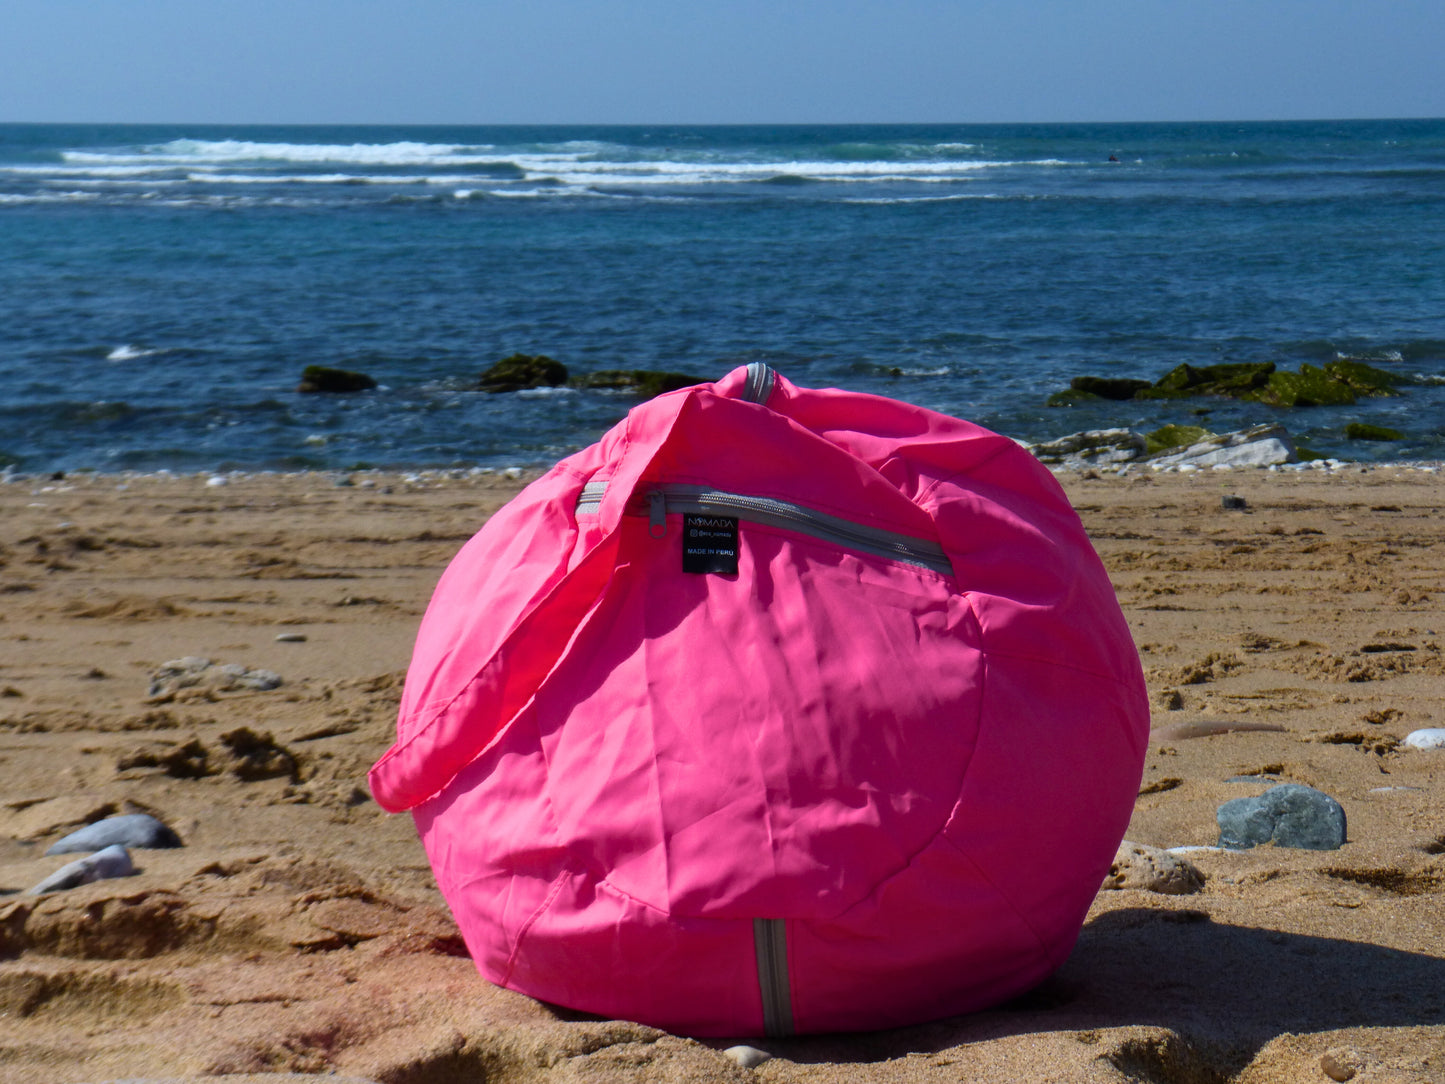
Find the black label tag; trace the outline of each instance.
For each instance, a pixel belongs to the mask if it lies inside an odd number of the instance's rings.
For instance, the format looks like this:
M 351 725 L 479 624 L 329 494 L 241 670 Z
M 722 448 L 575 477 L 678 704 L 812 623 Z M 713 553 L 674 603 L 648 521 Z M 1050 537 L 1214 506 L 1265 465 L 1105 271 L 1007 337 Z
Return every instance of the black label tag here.
M 731 517 L 691 514 L 683 514 L 683 531 L 682 570 L 686 573 L 737 575 L 738 570 L 738 518 Z

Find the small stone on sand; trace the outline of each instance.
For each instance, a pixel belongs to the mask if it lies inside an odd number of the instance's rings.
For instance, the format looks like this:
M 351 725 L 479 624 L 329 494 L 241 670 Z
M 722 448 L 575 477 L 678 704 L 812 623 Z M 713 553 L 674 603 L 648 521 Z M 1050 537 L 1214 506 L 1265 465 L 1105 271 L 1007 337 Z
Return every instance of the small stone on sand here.
M 1108 875 L 1101 886 L 1106 889 L 1139 889 L 1171 895 L 1188 894 L 1199 891 L 1205 882 L 1202 874 L 1188 861 L 1166 850 L 1124 840 L 1120 844 Z
M 736 1045 L 723 1050 L 724 1055 L 743 1068 L 749 1069 L 754 1068 L 771 1059 L 772 1055 L 755 1047 L 744 1045 Z
M 62 867 L 30 889 L 28 895 L 38 895 L 50 892 L 70 889 L 101 880 L 131 876 L 135 871 L 128 852 L 124 847 L 117 844 L 106 848 Z
M 130 847 L 156 849 L 179 847 L 183 845 L 179 837 L 171 828 L 149 814 L 129 814 L 106 818 L 74 831 L 52 845 L 44 854 L 49 855 L 83 852 L 94 852 L 115 845 Z
M 1411 732 L 1403 741 L 1404 745 L 1414 749 L 1429 750 L 1445 748 L 1445 728 L 1428 728 Z
M 1216 815 L 1220 830 L 1219 845 L 1232 849 L 1246 849 L 1272 841 L 1276 846 L 1315 850 L 1332 850 L 1341 847 L 1346 839 L 1346 820 L 1344 810 L 1336 800 L 1313 788 L 1298 784 L 1280 784 L 1256 796 L 1234 799 L 1219 806 Z

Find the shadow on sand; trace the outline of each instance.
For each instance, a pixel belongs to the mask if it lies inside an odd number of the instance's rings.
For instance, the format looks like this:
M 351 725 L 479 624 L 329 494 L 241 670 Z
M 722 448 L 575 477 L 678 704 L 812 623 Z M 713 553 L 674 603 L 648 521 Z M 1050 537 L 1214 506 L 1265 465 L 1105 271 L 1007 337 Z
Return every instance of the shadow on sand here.
M 1203 911 L 1139 908 L 1110 911 L 1088 922 L 1068 962 L 1039 988 L 997 1009 L 894 1031 L 766 1041 L 767 1050 L 798 1062 L 873 1062 L 1018 1034 L 1143 1026 L 1167 1029 L 1179 1042 L 1126 1045 L 1114 1063 L 1139 1080 L 1227 1080 L 1249 1063 L 1264 1044 L 1285 1033 L 1308 1033 L 1350 1027 L 1402 1027 L 1445 1024 L 1445 959 L 1365 943 L 1215 923 Z

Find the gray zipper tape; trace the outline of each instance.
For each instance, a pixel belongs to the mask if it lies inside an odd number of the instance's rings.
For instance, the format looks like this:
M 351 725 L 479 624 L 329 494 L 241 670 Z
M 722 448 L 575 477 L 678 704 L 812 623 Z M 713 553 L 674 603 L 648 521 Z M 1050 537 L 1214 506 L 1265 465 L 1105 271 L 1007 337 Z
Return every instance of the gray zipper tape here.
M 627 510 L 632 514 L 649 515 L 653 537 L 665 536 L 664 515 L 671 513 L 734 515 L 753 522 L 790 530 L 855 551 L 917 565 L 949 577 L 954 571 L 946 552 L 937 543 L 832 516 L 796 503 L 770 498 L 731 493 L 700 485 L 670 484 L 650 490 Z M 587 482 L 579 496 L 575 512 L 579 516 L 597 513 L 607 488 L 607 482 Z
M 663 495 L 662 513 L 735 515 L 744 520 L 793 531 L 854 551 L 921 566 L 946 576 L 953 575 L 953 567 L 945 551 L 937 543 L 832 516 L 796 503 L 770 498 L 731 493 L 700 485 L 670 484 L 648 491 L 647 509 L 656 524 L 659 508 L 654 494 Z M 662 537 L 655 529 L 654 537 Z M 644 512 L 640 504 L 636 511 Z
M 762 1003 L 765 1033 L 769 1037 L 786 1037 L 794 1033 L 789 974 L 788 970 L 785 919 L 759 919 L 753 921 L 758 977 Z
M 746 401 L 765 405 L 774 388 L 776 372 L 764 362 L 755 361 L 748 364 L 746 380 L 743 397 Z

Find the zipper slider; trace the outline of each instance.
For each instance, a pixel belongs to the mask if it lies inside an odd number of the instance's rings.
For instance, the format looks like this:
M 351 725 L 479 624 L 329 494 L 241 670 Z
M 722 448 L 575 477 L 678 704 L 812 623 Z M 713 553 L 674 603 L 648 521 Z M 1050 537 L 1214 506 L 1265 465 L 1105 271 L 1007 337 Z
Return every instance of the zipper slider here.
M 665 537 L 667 529 L 666 522 L 666 495 L 661 491 L 655 490 L 648 493 L 647 497 L 649 505 L 649 533 L 651 537 L 658 539 Z

